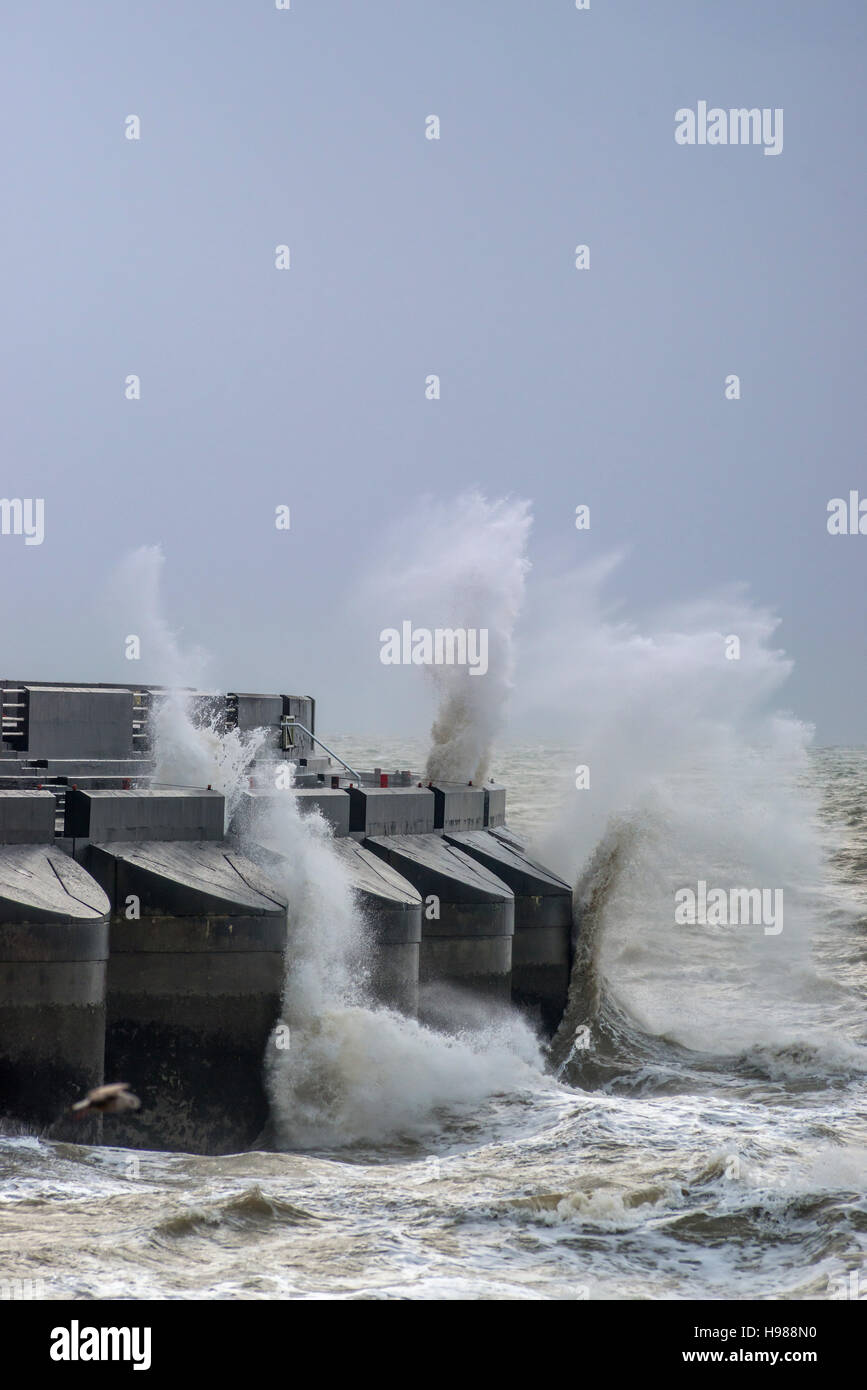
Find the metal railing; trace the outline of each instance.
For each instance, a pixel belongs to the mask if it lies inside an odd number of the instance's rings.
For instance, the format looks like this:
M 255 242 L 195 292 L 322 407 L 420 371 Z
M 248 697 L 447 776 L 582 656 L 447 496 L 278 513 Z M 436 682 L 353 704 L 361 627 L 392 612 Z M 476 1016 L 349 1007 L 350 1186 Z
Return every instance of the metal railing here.
M 354 769 L 319 738 L 308 729 L 295 717 L 295 716 L 285 715 L 281 718 L 281 749 L 286 752 L 295 746 L 291 736 L 292 730 L 298 729 L 322 748 L 343 767 L 361 784 L 361 774 Z

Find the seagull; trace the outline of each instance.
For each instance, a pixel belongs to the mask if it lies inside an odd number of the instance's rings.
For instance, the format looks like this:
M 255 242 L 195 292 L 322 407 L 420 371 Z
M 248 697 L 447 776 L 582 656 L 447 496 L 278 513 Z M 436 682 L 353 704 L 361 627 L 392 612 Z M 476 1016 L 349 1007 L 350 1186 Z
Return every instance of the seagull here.
M 127 1083 L 115 1083 L 101 1086 L 89 1091 L 85 1098 L 71 1105 L 70 1110 L 80 1116 L 90 1113 L 109 1114 L 139 1110 L 141 1103 L 139 1098 L 130 1091 Z

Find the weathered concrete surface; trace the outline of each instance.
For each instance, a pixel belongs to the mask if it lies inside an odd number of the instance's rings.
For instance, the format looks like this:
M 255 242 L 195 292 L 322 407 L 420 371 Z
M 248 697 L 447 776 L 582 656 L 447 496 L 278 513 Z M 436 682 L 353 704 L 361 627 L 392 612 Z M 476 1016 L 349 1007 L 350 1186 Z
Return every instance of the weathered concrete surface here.
M 67 837 L 88 839 L 94 842 L 185 841 L 223 840 L 225 797 L 214 791 L 183 789 L 83 790 L 70 788 L 66 798 L 66 820 L 64 833 Z
M 111 1141 L 120 1145 L 217 1154 L 248 1149 L 266 1125 L 268 1107 L 262 1077 L 264 1053 L 279 1012 L 283 985 L 287 903 L 258 866 L 225 843 L 206 842 L 90 845 L 88 861 L 112 899 L 111 950 L 107 982 L 106 1067 L 139 1094 L 143 1109 L 135 1115 L 113 1117 Z M 127 917 L 137 901 L 141 919 Z
M 261 1074 L 267 1045 L 279 1012 L 282 991 L 286 929 L 285 912 L 268 917 L 235 915 L 231 918 L 144 918 L 140 921 L 113 920 L 107 990 L 106 1066 L 108 1073 L 122 1077 L 142 1099 L 142 1110 L 129 1118 L 118 1116 L 112 1128 L 112 1141 L 122 1146 L 217 1154 L 242 1151 L 252 1145 L 265 1126 L 269 1112 Z
M 146 777 L 153 771 L 155 764 L 152 758 L 99 758 L 79 759 L 51 758 L 43 760 L 46 776 L 74 778 L 78 776 L 97 777 L 105 776 L 113 778 L 127 777 L 132 778 Z
M 420 944 L 422 939 L 422 900 L 415 888 L 382 858 L 372 853 L 352 838 L 335 841 L 335 850 L 347 870 L 365 924 L 366 950 L 363 965 L 368 970 L 371 992 L 379 1002 L 414 1017 L 418 1010 Z
M 26 684 L 28 707 L 28 756 L 35 758 L 62 757 L 109 757 L 128 758 L 132 752 L 133 690 Z
M 332 827 L 335 836 L 340 837 L 349 835 L 350 813 L 350 799 L 346 790 L 337 788 L 321 788 L 317 789 L 298 789 L 295 793 L 299 810 L 302 815 L 318 810 Z
M 312 733 L 316 732 L 315 717 L 315 700 L 309 696 L 303 697 L 283 694 L 283 714 L 294 717 Z M 315 755 L 315 746 L 312 739 L 297 728 L 294 733 L 293 756 L 301 756 L 302 754 Z
M 483 828 L 484 823 L 485 805 L 486 800 L 484 788 L 454 783 L 433 783 L 431 787 L 435 800 L 434 828 L 449 831 L 469 831 Z
M 571 963 L 572 899 L 570 886 L 525 853 L 504 842 L 501 838 L 485 830 L 445 836 L 447 840 L 481 863 L 511 888 L 515 896 L 515 932 L 512 951 L 512 999 L 540 1023 L 549 1035 L 556 1030 L 567 1001 Z
M 316 776 L 335 771 L 330 758 L 324 755 L 311 755 L 298 758 L 298 768 L 301 775 Z M 341 767 L 339 771 L 344 772 Z
M 49 844 L 54 839 L 55 797 L 49 790 L 0 790 L 0 845 L 33 844 Z
M 504 826 L 506 813 L 506 790 L 505 786 L 489 783 L 484 788 L 485 805 L 484 826 L 492 828 Z
M 90 1120 L 73 1124 L 63 1115 L 68 1105 L 103 1080 L 106 964 L 108 955 L 108 897 L 79 865 L 50 846 L 0 847 L 0 1105 L 4 1114 L 41 1128 L 52 1126 L 53 1135 L 92 1143 L 99 1135 L 98 1123 Z
M 421 1016 L 428 1018 L 439 1012 L 439 1003 L 431 1005 L 434 993 L 430 986 L 445 985 L 497 1000 L 508 1001 L 511 990 L 512 944 L 514 929 L 514 897 L 508 886 L 478 862 L 435 834 L 366 838 L 364 846 L 385 860 L 414 886 L 424 901 L 419 975 Z
M 365 788 L 350 787 L 350 830 L 370 836 L 414 835 L 430 833 L 434 828 L 435 799 L 432 791 L 427 788 L 411 787 Z
M 263 727 L 271 728 L 277 733 L 283 713 L 283 696 L 279 695 L 237 693 L 239 694 L 230 694 L 229 698 L 233 698 L 237 703 L 237 726 L 240 731 L 248 731 Z
M 491 834 L 497 839 L 508 846 L 513 848 L 522 853 L 526 851 L 526 843 L 524 839 L 504 824 L 498 827 L 490 826 L 489 829 Z
M 89 870 L 109 895 L 115 912 L 124 912 L 127 896 L 134 895 L 139 899 L 142 915 L 181 917 L 285 912 L 286 900 L 255 863 L 225 842 L 194 842 L 90 844 L 86 862 Z
M 318 810 L 332 827 L 335 836 L 345 836 L 349 834 L 350 800 L 346 790 L 318 787 L 308 789 L 274 790 L 252 789 L 243 793 L 232 818 L 230 831 L 243 839 L 247 835 L 277 850 L 269 835 L 268 814 L 270 809 L 278 800 L 294 794 L 299 812 L 303 815 Z
M 102 921 L 108 916 L 109 902 L 104 891 L 82 867 L 66 855 L 54 849 L 52 845 L 28 846 L 0 846 L 0 922 L 4 927 L 24 923 L 62 923 Z

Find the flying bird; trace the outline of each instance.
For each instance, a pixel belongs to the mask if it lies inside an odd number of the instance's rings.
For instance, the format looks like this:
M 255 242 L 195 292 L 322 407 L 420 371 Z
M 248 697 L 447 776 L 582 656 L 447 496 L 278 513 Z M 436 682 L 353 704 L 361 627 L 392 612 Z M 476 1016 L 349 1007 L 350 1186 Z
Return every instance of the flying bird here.
M 127 1083 L 115 1083 L 101 1086 L 88 1092 L 85 1098 L 73 1104 L 69 1110 L 79 1116 L 91 1113 L 110 1114 L 139 1110 L 141 1103 L 139 1098 L 130 1091 Z

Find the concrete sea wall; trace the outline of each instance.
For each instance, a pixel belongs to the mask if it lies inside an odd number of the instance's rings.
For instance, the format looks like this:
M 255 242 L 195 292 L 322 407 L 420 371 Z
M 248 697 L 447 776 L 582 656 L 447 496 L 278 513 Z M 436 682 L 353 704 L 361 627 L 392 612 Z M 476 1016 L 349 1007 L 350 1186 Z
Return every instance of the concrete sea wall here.
M 267 1130 L 268 1112 L 262 1061 L 280 1011 L 286 969 L 292 970 L 292 904 L 284 894 L 288 849 L 268 839 L 273 798 L 293 795 L 302 817 L 317 814 L 325 821 L 362 923 L 361 965 L 371 1001 L 438 1025 L 466 1022 L 513 1001 L 548 1035 L 554 1032 L 566 1001 L 574 928 L 569 886 L 532 859 L 506 826 L 506 789 L 497 785 L 421 784 L 408 772 L 355 774 L 317 749 L 311 697 L 188 692 L 189 706 L 216 731 L 266 729 L 259 763 L 293 762 L 295 790 L 278 790 L 255 769 L 226 833 L 224 796 L 210 789 L 154 786 L 150 716 L 161 690 L 0 681 L 0 1113 L 57 1137 L 214 1154 L 247 1149 Z M 141 1098 L 141 1111 L 81 1121 L 70 1118 L 69 1105 L 104 1080 L 126 1082 Z

